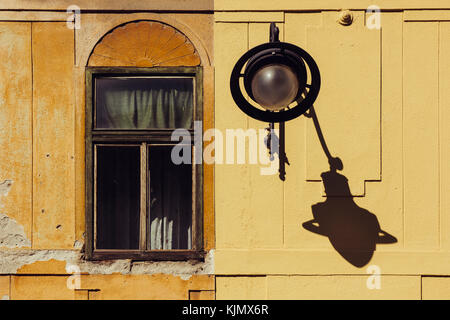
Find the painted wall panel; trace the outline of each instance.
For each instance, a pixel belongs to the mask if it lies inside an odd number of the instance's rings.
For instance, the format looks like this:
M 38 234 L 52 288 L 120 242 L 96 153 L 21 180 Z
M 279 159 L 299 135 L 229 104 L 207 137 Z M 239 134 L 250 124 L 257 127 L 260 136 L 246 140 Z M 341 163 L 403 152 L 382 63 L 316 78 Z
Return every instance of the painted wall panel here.
M 218 300 L 234 299 L 253 300 L 267 299 L 272 300 L 299 300 L 304 299 L 311 300 L 348 299 L 365 300 L 388 299 L 416 300 L 421 298 L 421 280 L 420 276 L 396 276 L 382 275 L 376 279 L 369 275 L 351 276 L 332 275 L 316 276 L 304 275 L 306 276 L 294 276 L 222 277 L 217 277 L 216 296 Z
M 447 93 L 444 88 L 448 87 L 446 22 L 404 22 L 403 12 L 382 12 L 381 17 L 381 30 L 366 29 L 364 11 L 354 12 L 354 23 L 348 28 L 337 23 L 338 12 L 327 11 L 320 13 L 285 13 L 285 22 L 277 24 L 282 28 L 285 40 L 306 48 L 319 63 L 325 83 L 315 106 L 319 121 L 331 154 L 341 158 L 344 164 L 343 176 L 348 178 L 352 196 L 352 206 L 363 212 L 368 212 L 382 231 L 373 240 L 372 253 L 365 259 L 343 267 L 350 262 L 329 238 L 308 231 L 301 225 L 312 218 L 312 205 L 327 202 L 319 175 L 328 169 L 328 163 L 319 142 L 311 119 L 303 117 L 287 123 L 287 155 L 291 165 L 286 167 L 287 178 L 280 188 L 271 180 L 252 175 L 247 185 L 248 189 L 257 190 L 254 197 L 243 197 L 248 190 L 240 190 L 240 206 L 235 209 L 248 212 L 239 218 L 245 225 L 251 223 L 254 228 L 244 227 L 230 228 L 229 224 L 217 223 L 217 235 L 225 234 L 226 230 L 239 230 L 234 247 L 244 251 L 230 250 L 231 246 L 219 246 L 216 253 L 217 273 L 253 274 L 321 272 L 361 273 L 370 263 L 378 263 L 382 269 L 399 274 L 407 271 L 419 275 L 423 269 L 434 274 L 444 271 L 448 256 L 433 254 L 436 265 L 424 263 L 420 257 L 439 248 L 446 250 L 448 219 L 445 188 L 448 184 L 446 170 L 448 132 L 445 125 Z M 226 65 L 217 64 L 216 93 L 218 97 L 228 94 L 226 88 L 218 85 L 227 82 L 233 63 L 228 61 Z M 264 23 L 249 23 L 249 47 L 267 40 Z M 229 190 L 234 190 L 247 182 L 248 176 L 240 175 L 240 186 L 216 175 L 216 183 L 230 185 Z M 266 203 L 268 193 L 276 200 L 281 189 L 284 203 L 282 209 L 269 202 L 258 212 L 260 203 Z M 229 37 L 224 27 L 238 24 L 220 22 L 215 25 L 223 27 L 215 41 L 219 46 L 222 39 Z M 278 223 L 281 219 L 283 224 L 283 242 L 277 246 Z M 219 221 L 225 220 L 225 209 L 219 201 L 216 206 Z M 216 114 L 230 110 L 227 104 L 218 102 L 216 106 Z M 259 223 L 251 212 L 254 207 L 257 217 L 265 217 L 266 223 Z M 272 261 L 287 261 L 288 267 L 274 266 Z M 268 234 L 267 239 L 258 242 L 258 231 L 262 236 L 263 230 Z M 261 125 L 256 120 L 248 119 L 249 127 Z M 265 193 L 260 183 L 253 185 L 252 181 L 260 181 L 271 192 Z M 428 57 L 419 67 L 418 57 Z M 264 207 L 271 209 L 272 216 L 265 214 Z M 328 108 L 333 100 L 339 109 Z M 336 217 L 340 227 L 345 219 Z M 272 247 L 281 251 L 261 250 Z M 350 81 L 348 88 L 339 85 Z M 308 260 L 307 266 L 301 263 L 301 259 Z M 336 207 L 330 215 L 339 213 Z M 226 261 L 241 261 L 233 265 Z M 362 225 L 358 229 L 363 230 L 368 226 Z M 219 120 L 226 128 L 225 120 Z M 306 139 L 298 138 L 300 133 Z M 422 111 L 426 104 L 427 112 Z
M 364 180 L 380 180 L 380 106 L 381 89 L 380 85 L 381 69 L 381 39 L 379 30 L 370 30 L 364 27 L 363 21 L 355 21 L 351 27 L 343 27 L 336 22 L 336 15 L 324 15 L 324 28 L 307 28 L 307 48 L 318 64 L 321 74 L 322 82 L 320 94 L 314 106 L 327 145 L 332 155 L 341 159 L 343 163 L 342 174 L 347 177 L 351 194 L 357 196 L 365 195 Z M 321 174 L 329 170 L 329 163 L 319 142 L 312 121 L 309 121 L 306 132 L 306 179 L 310 181 L 321 180 Z M 328 196 L 348 196 L 345 188 L 341 188 L 342 192 L 335 190 Z
M 404 21 L 450 21 L 450 10 L 405 10 L 404 13 Z
M 0 299 L 5 300 L 9 300 L 10 298 L 10 276 L 5 275 L 1 275 L 3 276 L 0 276 Z
M 406 22 L 404 26 L 403 51 L 404 102 L 403 115 L 404 201 L 405 219 L 405 246 L 411 249 L 425 249 L 430 250 L 439 248 L 439 140 L 438 125 L 439 121 L 438 102 L 439 57 L 438 53 L 439 41 L 438 22 Z
M 401 240 L 403 233 L 402 217 L 401 162 L 401 151 L 402 145 L 401 128 L 398 124 L 401 120 L 402 76 L 401 72 L 402 52 L 402 13 L 388 13 L 383 15 L 383 37 L 376 36 L 376 43 L 380 37 L 383 42 L 377 55 L 380 61 L 379 70 L 374 72 L 381 74 L 381 67 L 386 68 L 386 72 L 382 73 L 382 81 L 387 83 L 380 88 L 380 97 L 376 96 L 376 106 L 372 115 L 364 120 L 358 130 L 367 132 L 365 124 L 368 120 L 373 130 L 379 132 L 375 138 L 366 138 L 368 148 L 353 148 L 354 144 L 347 144 L 347 136 L 331 145 L 329 137 L 333 138 L 342 126 L 338 126 L 336 120 L 324 121 L 319 113 L 318 120 L 328 148 L 333 156 L 342 156 L 337 150 L 349 147 L 346 152 L 354 158 L 356 153 L 363 157 L 371 158 L 377 169 L 372 171 L 381 179 L 382 159 L 387 162 L 382 181 L 364 182 L 364 178 L 356 180 L 356 189 L 360 188 L 362 195 L 369 187 L 372 192 L 365 197 L 354 198 L 354 202 L 360 207 L 369 211 L 377 216 L 381 227 Z M 328 238 L 306 231 L 301 224 L 312 219 L 312 205 L 325 201 L 322 183 L 305 183 L 305 164 L 309 158 L 310 167 L 322 164 L 323 171 L 327 171 L 328 161 L 321 147 L 312 119 L 302 117 L 287 123 L 287 153 L 291 163 L 287 170 L 285 205 L 285 238 L 287 248 L 330 249 Z M 323 13 L 287 13 L 285 27 L 287 40 L 307 49 L 306 37 L 309 30 L 320 30 L 327 27 L 332 35 L 335 29 L 363 36 L 364 32 L 372 32 L 373 30 L 363 30 L 364 15 L 360 12 L 355 13 L 356 26 L 344 27 L 336 23 L 337 12 L 327 12 Z M 354 169 L 344 160 L 344 175 L 349 178 L 345 171 L 348 170 L 356 176 L 361 174 L 360 165 L 368 165 L 367 161 L 354 160 Z M 339 214 L 339 207 L 331 206 L 334 216 Z M 299 133 L 305 133 L 305 140 L 298 138 Z M 336 110 L 332 109 L 325 112 L 325 117 Z M 384 246 L 380 249 L 392 250 L 391 246 Z M 380 50 L 382 46 L 389 46 L 389 50 Z M 343 113 L 345 118 L 346 111 L 339 110 L 338 114 Z M 325 44 L 321 51 L 328 52 Z M 330 77 L 326 76 L 322 81 L 327 82 Z M 333 60 L 326 55 L 322 59 Z M 379 86 L 380 78 L 373 86 Z M 354 84 L 351 88 L 359 88 L 358 84 Z M 363 97 L 367 100 L 371 102 L 371 97 Z M 357 134 L 357 141 L 363 135 Z M 381 152 L 383 148 L 387 148 L 385 153 Z M 309 149 L 304 145 L 307 140 Z M 385 140 L 381 135 L 383 131 L 385 135 Z M 381 121 L 384 116 L 388 121 Z M 308 130 L 304 132 L 306 124 Z M 353 185 L 349 187 L 354 191 Z M 337 39 L 343 38 L 336 35 Z
M 57 275 L 29 275 L 25 276 L 21 275 L 15 275 L 11 276 L 11 300 L 26 300 L 30 299 L 45 300 L 62 300 L 85 299 L 95 300 L 96 299 L 121 300 L 140 299 L 144 300 L 155 299 L 189 299 L 189 292 L 204 292 L 198 297 L 205 298 L 212 297 L 206 293 L 215 291 L 214 281 L 213 277 L 205 275 L 195 275 L 187 279 L 182 279 L 181 277 L 164 274 L 144 275 L 124 275 L 120 274 L 104 275 L 81 275 L 78 283 L 80 287 L 75 290 L 67 285 L 76 283 L 65 274 Z M 0 295 L 7 289 L 9 289 L 9 276 L 0 277 Z
M 450 262 L 450 253 L 437 251 L 423 252 L 418 252 L 402 250 L 375 252 L 368 264 L 362 267 L 357 267 L 344 258 L 335 250 L 331 248 L 327 250 L 317 249 L 284 249 L 237 250 L 227 249 L 217 249 L 215 253 L 215 274 L 220 275 L 305 275 L 356 274 L 366 274 L 368 268 L 372 265 L 378 266 L 382 274 L 399 275 L 447 275 Z
M 402 12 L 384 12 L 381 16 L 382 49 L 381 123 L 381 181 L 365 182 L 366 196 L 356 199 L 357 204 L 376 215 L 382 229 L 389 233 L 397 239 L 397 243 L 386 245 L 377 245 L 377 250 L 382 251 L 386 250 L 393 251 L 402 250 L 404 243 L 403 239 L 404 227 L 403 222 L 404 218 L 403 213 L 403 133 L 402 128 L 403 96 L 402 92 L 403 80 L 402 64 L 403 54 L 402 38 L 403 34 Z
M 402 131 L 398 123 L 402 121 L 402 41 L 402 15 L 397 13 L 385 13 L 383 30 L 370 30 L 364 26 L 364 12 L 354 12 L 355 23 L 349 27 L 343 27 L 336 22 L 337 12 L 304 13 L 286 14 L 286 24 L 279 24 L 286 34 L 286 40 L 307 48 L 321 66 L 324 84 L 316 108 L 321 127 L 332 154 L 341 158 L 344 163 L 343 175 L 348 178 L 352 195 L 367 196 L 353 200 L 361 210 L 367 210 L 380 216 L 377 223 L 394 238 L 389 242 L 395 246 L 380 246 L 382 250 L 393 251 L 403 246 L 404 221 L 402 203 L 402 149 L 411 146 L 403 146 Z M 259 190 L 260 183 L 251 186 L 257 196 L 248 200 L 250 204 L 241 203 L 243 208 L 248 207 L 249 213 L 241 218 L 255 226 L 239 237 L 249 242 L 240 241 L 240 248 L 259 247 L 270 247 L 272 242 L 268 239 L 258 242 L 258 230 L 275 237 L 279 229 L 277 220 L 281 219 L 284 226 L 281 247 L 331 249 L 328 239 L 307 232 L 301 224 L 311 218 L 311 205 L 324 201 L 321 185 L 305 183 L 301 176 L 310 181 L 316 180 L 312 172 L 320 179 L 320 172 L 327 170 L 328 163 L 318 140 L 312 121 L 304 118 L 295 120 L 288 124 L 287 139 L 305 129 L 303 125 L 306 120 L 306 145 L 302 139 L 293 139 L 287 142 L 287 154 L 292 165 L 288 167 L 287 181 L 279 189 L 266 179 L 266 188 L 275 200 L 280 189 L 284 199 L 284 207 L 278 209 L 271 201 L 259 208 L 259 203 L 265 203 L 264 189 Z M 248 25 L 249 35 L 249 48 L 264 41 L 267 34 L 263 23 L 253 24 Z M 250 212 L 256 207 L 257 217 L 266 217 L 261 224 Z M 343 105 L 352 106 L 337 110 L 327 107 L 333 103 L 339 106 Z M 385 180 L 381 181 L 382 161 L 386 162 Z M 235 24 L 216 23 L 218 27 L 226 25 L 230 28 L 236 28 Z M 248 119 L 249 126 L 258 125 L 257 121 Z M 256 170 L 250 180 L 255 181 L 259 178 Z M 264 208 L 270 208 L 272 216 L 264 214 Z M 217 69 L 218 79 L 222 79 L 221 66 Z M 329 40 L 330 34 L 334 34 L 335 45 Z M 216 94 L 228 94 L 221 87 Z M 366 185 L 370 185 L 371 194 L 366 194 Z M 220 31 L 219 37 L 225 37 L 225 29 Z M 338 84 L 354 81 L 346 87 Z M 216 37 L 216 43 L 220 45 L 221 40 Z M 380 86 L 381 81 L 386 82 L 386 86 Z M 439 225 L 432 221 L 433 228 Z M 224 73 L 223 81 L 229 76 Z M 382 50 L 383 45 L 390 49 Z M 217 113 L 221 112 L 218 104 Z M 382 67 L 387 70 L 383 74 Z M 245 182 L 241 175 L 241 183 Z
M 258 300 L 267 299 L 267 278 L 264 276 L 254 276 L 250 277 L 241 276 L 237 277 L 216 277 L 216 299 L 219 300 Z
M 253 227 L 249 229 L 250 246 L 258 248 L 267 248 L 274 247 L 278 248 L 283 246 L 284 213 L 284 188 L 283 183 L 278 177 L 278 169 L 274 170 L 271 175 L 262 175 L 262 168 L 268 168 L 270 164 L 262 164 L 262 154 L 268 158 L 268 149 L 260 142 L 257 149 L 259 155 L 257 164 L 250 165 L 250 181 L 251 185 L 250 204 L 248 214 L 251 218 L 251 224 Z M 248 33 L 249 41 L 248 49 L 269 41 L 269 23 L 249 23 Z M 262 141 L 267 133 L 264 129 L 269 127 L 269 124 L 248 117 L 248 128 L 255 130 L 258 134 L 258 141 Z M 277 24 L 280 30 L 279 39 L 283 42 L 284 34 L 284 24 L 281 23 Z M 278 161 L 274 159 L 276 168 L 278 168 Z M 260 134 L 262 129 L 264 134 Z
M 73 248 L 75 227 L 74 204 L 75 191 L 74 170 L 74 102 L 73 79 L 74 49 L 73 30 L 67 28 L 66 23 L 33 23 L 32 35 L 33 39 L 33 204 L 33 247 L 41 249 L 48 248 Z
M 204 246 L 205 250 L 215 249 L 215 227 L 214 194 L 214 164 L 208 164 L 204 163 L 203 170 L 203 180 L 204 178 L 203 189 L 204 194 L 203 197 L 204 219 L 203 224 Z M 214 68 L 210 66 L 204 66 L 203 69 L 204 82 L 203 124 L 203 132 L 215 127 L 214 126 Z M 210 143 L 204 142 L 204 148 Z
M 284 246 L 288 248 L 310 248 L 321 249 L 328 248 L 329 244 L 326 238 L 311 234 L 302 227 L 302 223 L 312 219 L 311 205 L 324 200 L 322 196 L 322 183 L 306 183 L 306 128 L 312 120 L 302 116 L 286 123 L 286 153 L 290 163 L 286 168 L 286 180 L 284 184 L 285 195 L 284 202 Z M 285 40 L 306 49 L 306 36 L 308 28 L 319 27 L 322 25 L 322 13 L 286 13 L 285 18 Z
M 75 300 L 75 291 L 68 288 L 67 283 L 68 276 L 11 276 L 11 300 Z
M 190 10 L 207 11 L 213 10 L 214 6 L 213 0 L 189 0 L 181 2 L 174 0 L 163 0 L 151 1 L 133 0 L 125 2 L 112 2 L 109 0 L 98 0 L 94 1 L 90 0 L 82 0 L 76 3 L 83 10 L 89 9 L 92 10 L 116 10 L 120 11 L 133 10 L 175 10 L 186 11 Z M 16 9 L 18 8 L 32 10 L 52 10 L 65 11 L 69 6 L 75 4 L 69 0 L 57 0 L 45 3 L 39 0 L 3 0 L 0 6 L 0 9 Z
M 75 237 L 75 241 L 79 241 L 80 244 L 84 242 L 84 234 L 86 229 L 85 222 L 85 142 L 85 70 L 83 66 L 82 68 L 74 67 L 74 89 L 75 93 L 74 131 L 75 139 L 74 143 L 75 157 L 75 178 L 75 204 L 74 209 Z
M 262 11 L 275 11 L 284 10 L 288 11 L 303 10 L 340 10 L 343 8 L 363 10 L 374 4 L 372 0 L 343 0 L 339 1 L 333 0 L 321 0 L 323 1 L 311 0 L 298 1 L 296 0 L 285 0 L 282 2 L 276 2 L 269 0 L 260 0 L 256 5 L 254 0 L 214 0 L 214 9 L 220 11 L 251 11 L 255 10 Z M 448 4 L 447 0 L 437 0 L 433 1 L 425 0 L 411 0 L 406 2 L 402 0 L 378 0 L 376 4 L 385 10 L 400 9 L 398 10 L 409 9 L 417 9 L 421 10 L 426 9 L 444 9 L 448 8 Z
M 450 277 L 422 277 L 422 300 L 450 300 Z
M 381 276 L 377 281 L 367 276 L 269 276 L 267 280 L 267 285 L 268 299 L 281 299 L 286 300 L 293 299 L 297 300 L 302 299 L 323 300 L 336 299 L 340 300 L 345 299 L 368 300 L 387 299 L 415 300 L 420 299 L 420 276 Z M 379 283 L 379 289 L 375 286 Z M 366 285 L 369 281 L 369 287 Z
M 441 250 L 450 251 L 450 196 L 448 190 L 450 190 L 450 125 L 450 62 L 450 22 L 440 22 L 439 39 L 440 39 L 439 54 L 439 125 L 440 177 L 440 232 Z
M 214 16 L 215 22 L 246 22 L 244 23 L 251 22 L 277 22 L 284 23 L 284 12 L 216 12 Z
M 164 274 L 155 274 L 151 275 L 82 275 L 81 280 L 81 288 L 86 290 L 101 289 L 93 294 L 92 299 L 111 300 L 130 300 L 134 299 L 147 300 L 156 300 L 160 299 L 171 300 L 185 300 L 189 299 L 189 291 L 210 291 L 215 289 L 214 284 L 214 278 L 206 275 L 194 275 L 188 279 L 182 279 L 181 277 Z M 91 300 L 91 292 L 89 297 Z
M 251 206 L 250 196 L 252 191 L 249 187 L 250 177 L 250 164 L 236 164 L 236 152 L 234 152 L 234 159 L 231 159 L 231 164 L 225 164 L 225 157 L 220 165 L 216 155 L 215 172 L 215 190 L 216 226 L 220 226 L 216 231 L 216 247 L 246 247 L 250 246 L 249 230 L 253 227 L 249 213 Z M 248 129 L 248 118 L 235 105 L 230 93 L 228 84 L 230 73 L 236 61 L 248 49 L 248 23 L 235 23 L 231 24 L 217 23 L 214 29 L 215 53 L 215 59 L 221 62 L 221 67 L 215 70 L 215 126 L 225 137 L 227 129 Z M 223 137 L 223 155 L 225 155 L 226 142 L 233 142 Z M 236 142 L 234 142 L 234 151 L 236 148 Z
M 6 246 L 30 246 L 32 217 L 31 213 L 32 197 L 32 97 L 31 89 L 32 85 L 31 62 L 31 24 L 22 22 L 0 22 L 0 115 L 0 150 L 0 183 L 2 183 L 2 194 L 0 194 L 0 213 L 7 215 L 10 219 L 14 219 L 19 228 L 23 228 L 23 235 L 16 235 L 21 239 L 4 238 Z M 1 230 L 1 237 L 9 237 L 9 230 Z

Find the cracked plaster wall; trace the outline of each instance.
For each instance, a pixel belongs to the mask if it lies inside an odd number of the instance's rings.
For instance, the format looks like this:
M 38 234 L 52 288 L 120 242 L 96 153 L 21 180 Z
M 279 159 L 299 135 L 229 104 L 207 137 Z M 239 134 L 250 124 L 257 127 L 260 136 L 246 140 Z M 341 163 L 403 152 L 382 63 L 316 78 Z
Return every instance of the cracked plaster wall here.
M 82 273 L 95 274 L 111 274 L 115 273 L 128 274 L 170 274 L 179 276 L 185 280 L 189 279 L 191 275 L 198 275 L 203 274 L 208 275 L 214 273 L 214 255 L 213 250 L 209 251 L 204 261 L 182 261 L 134 262 L 130 259 L 126 259 L 106 261 L 87 261 L 82 258 L 82 254 L 80 250 L 45 250 L 17 249 L 26 246 L 31 246 L 31 241 L 26 237 L 23 226 L 19 225 L 15 220 L 0 212 L 0 274 L 15 274 L 21 267 L 41 261 L 57 260 L 66 262 L 66 273 L 73 273 L 71 266 L 77 266 Z M 0 184 L 0 199 L 7 196 L 13 184 L 12 180 L 6 180 Z M 76 248 L 81 249 L 79 245 L 75 245 Z M 2 208 L 0 201 L 0 209 Z
M 0 211 L 0 247 L 14 248 L 23 247 L 27 247 L 31 246 L 31 242 L 26 236 L 23 226 L 17 223 L 17 221 L 9 217 L 4 213 Z M 4 180 L 0 185 L 0 210 L 4 209 L 2 204 L 1 206 L 1 199 L 7 196 L 13 184 L 13 180 Z
M 133 261 L 129 259 L 114 260 L 108 261 L 89 261 L 83 260 L 82 255 L 79 251 L 71 250 L 36 250 L 22 249 L 18 250 L 4 249 L 0 251 L 0 274 L 15 274 L 21 267 L 41 261 L 57 260 L 66 262 L 66 269 L 67 273 L 74 273 L 70 266 L 77 266 L 81 273 L 94 274 L 111 274 L 116 273 L 137 275 L 138 274 L 170 274 L 178 276 L 185 280 L 189 279 L 193 275 L 209 275 L 214 274 L 214 253 L 212 249 L 205 257 L 205 261 L 195 261 L 151 262 Z

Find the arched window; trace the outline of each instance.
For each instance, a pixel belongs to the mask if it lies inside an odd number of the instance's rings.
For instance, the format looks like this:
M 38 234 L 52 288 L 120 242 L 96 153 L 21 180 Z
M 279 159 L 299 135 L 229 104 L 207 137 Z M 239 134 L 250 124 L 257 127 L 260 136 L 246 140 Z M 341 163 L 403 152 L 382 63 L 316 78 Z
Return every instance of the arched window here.
M 114 29 L 102 38 L 91 53 L 86 71 L 86 213 L 87 231 L 86 254 L 88 259 L 132 258 L 141 259 L 173 260 L 199 258 L 203 257 L 202 242 L 202 165 L 193 163 L 194 154 L 201 152 L 202 145 L 194 143 L 194 124 L 202 122 L 202 70 L 199 56 L 193 45 L 185 35 L 169 25 L 154 21 L 140 21 L 125 24 Z M 183 144 L 172 139 L 172 132 L 177 129 L 184 133 Z M 183 164 L 174 160 L 176 144 L 182 151 Z

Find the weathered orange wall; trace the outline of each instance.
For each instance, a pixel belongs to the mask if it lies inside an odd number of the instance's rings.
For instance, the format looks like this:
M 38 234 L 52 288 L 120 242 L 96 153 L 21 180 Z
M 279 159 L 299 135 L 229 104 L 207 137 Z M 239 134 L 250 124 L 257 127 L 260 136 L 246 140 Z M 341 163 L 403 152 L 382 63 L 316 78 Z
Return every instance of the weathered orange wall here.
M 45 11 L 39 12 L 28 11 L 16 12 L 2 11 L 12 2 L 0 4 L 0 76 L 3 80 L 0 85 L 0 144 L 2 151 L 0 155 L 0 212 L 5 215 L 0 233 L 0 298 L 19 299 L 214 299 L 213 261 L 207 257 L 205 262 L 178 262 L 138 263 L 127 261 L 86 262 L 82 260 L 80 250 L 84 242 L 85 222 L 84 197 L 84 155 L 85 69 L 92 51 L 99 40 L 112 29 L 127 22 L 145 20 L 159 21 L 171 25 L 187 36 L 195 47 L 204 70 L 204 128 L 213 127 L 213 106 L 214 100 L 212 31 L 213 15 L 205 11 L 210 1 L 200 1 L 192 7 L 192 14 L 122 13 L 97 13 L 81 14 L 81 29 L 68 28 L 74 24 L 66 21 L 71 15 L 64 12 Z M 213 167 L 209 164 L 204 171 L 204 245 L 206 252 L 214 248 Z M 67 284 L 74 271 L 69 268 L 81 265 L 81 287 L 76 290 L 68 289 Z M 123 42 L 122 54 L 144 48 L 130 48 Z M 127 39 L 132 42 L 140 33 L 127 32 Z M 20 1 L 16 1 L 17 9 L 22 9 Z M 171 7 L 182 9 L 172 1 Z

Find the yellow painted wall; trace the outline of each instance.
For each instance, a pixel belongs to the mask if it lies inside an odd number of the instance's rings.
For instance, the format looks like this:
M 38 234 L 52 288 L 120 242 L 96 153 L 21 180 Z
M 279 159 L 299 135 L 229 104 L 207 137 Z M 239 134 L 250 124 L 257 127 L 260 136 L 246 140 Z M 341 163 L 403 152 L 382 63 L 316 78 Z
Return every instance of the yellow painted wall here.
M 233 67 L 239 57 L 250 48 L 268 41 L 270 21 L 276 22 L 280 30 L 280 40 L 292 43 L 307 50 L 317 62 L 322 78 L 322 87 L 314 107 L 327 145 L 333 157 L 339 157 L 343 163 L 343 170 L 337 172 L 347 178 L 352 196 L 344 193 L 343 177 L 334 181 L 336 187 L 326 196 L 320 174 L 330 170 L 327 158 L 320 144 L 312 119 L 303 116 L 286 123 L 286 152 L 290 165 L 286 165 L 286 182 L 280 181 L 277 175 L 261 176 L 259 165 L 215 165 L 216 248 L 215 259 L 217 299 L 410 299 L 448 297 L 450 287 L 444 276 L 450 275 L 450 198 L 448 194 L 450 187 L 450 130 L 447 124 L 450 119 L 450 9 L 446 1 L 434 1 L 432 10 L 414 10 L 419 8 L 428 9 L 430 1 L 410 1 L 407 5 L 398 1 L 378 1 L 381 8 L 381 30 L 370 30 L 366 24 L 370 16 L 365 10 L 371 3 L 364 1 L 341 1 L 338 8 L 332 1 L 225 1 L 217 0 L 215 6 L 214 42 L 216 67 L 216 88 L 215 119 L 216 127 L 222 130 L 230 128 L 263 128 L 268 125 L 249 118 L 237 108 L 226 85 Z M 322 210 L 327 214 L 333 231 L 329 237 L 308 231 L 302 224 L 313 219 L 312 205 L 323 203 Z M 398 240 L 389 244 L 373 243 L 365 236 L 374 220 L 378 221 L 380 228 Z M 345 27 L 338 22 L 341 7 L 351 9 L 354 23 Z M 380 289 L 370 289 L 367 284 L 375 276 L 372 272 L 380 272 Z M 362 248 L 362 241 L 367 241 L 365 252 L 357 254 L 348 251 L 350 247 Z M 354 242 L 349 238 L 352 231 L 357 230 Z

